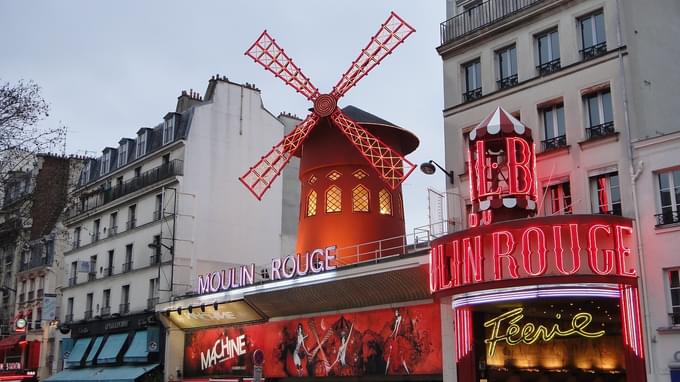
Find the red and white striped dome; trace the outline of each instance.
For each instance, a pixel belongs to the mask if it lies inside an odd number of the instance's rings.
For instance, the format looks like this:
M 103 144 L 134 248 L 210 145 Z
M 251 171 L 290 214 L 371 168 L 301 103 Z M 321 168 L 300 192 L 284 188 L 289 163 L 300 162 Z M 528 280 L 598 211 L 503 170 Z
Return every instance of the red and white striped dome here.
M 507 134 L 512 133 L 521 136 L 530 135 L 530 130 L 521 122 L 501 107 L 498 107 L 495 111 L 480 123 L 470 132 L 469 137 L 470 141 L 473 141 L 486 135 L 496 135 L 502 132 Z

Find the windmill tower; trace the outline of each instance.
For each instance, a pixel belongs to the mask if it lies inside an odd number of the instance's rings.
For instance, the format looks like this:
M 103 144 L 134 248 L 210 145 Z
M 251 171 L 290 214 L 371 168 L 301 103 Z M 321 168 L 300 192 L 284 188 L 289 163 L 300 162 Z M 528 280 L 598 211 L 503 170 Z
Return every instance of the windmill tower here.
M 311 113 L 243 175 L 239 180 L 260 200 L 292 156 L 300 156 L 301 208 L 296 251 L 302 253 L 331 245 L 341 248 L 404 235 L 403 207 L 401 191 L 401 184 L 416 166 L 403 157 L 417 148 L 418 139 L 411 133 L 360 109 L 350 106 L 340 109 L 336 103 L 343 96 L 407 38 L 416 31 L 393 11 L 330 92 L 322 94 L 268 33 L 264 31 L 245 54 L 314 103 Z M 375 249 L 367 247 L 358 250 L 373 254 Z M 360 256 L 352 260 L 346 259 L 342 262 L 362 261 Z

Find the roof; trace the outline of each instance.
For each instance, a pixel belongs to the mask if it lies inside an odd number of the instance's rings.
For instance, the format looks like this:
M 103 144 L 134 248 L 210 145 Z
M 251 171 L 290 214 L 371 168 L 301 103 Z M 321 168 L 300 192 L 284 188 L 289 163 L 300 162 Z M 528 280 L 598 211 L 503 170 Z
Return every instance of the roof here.
M 403 155 L 413 152 L 419 146 L 419 140 L 415 134 L 395 124 L 352 105 L 342 108 L 342 112 L 352 119 L 354 121 L 363 125 L 372 125 L 385 127 L 394 129 L 400 140 L 403 146 Z

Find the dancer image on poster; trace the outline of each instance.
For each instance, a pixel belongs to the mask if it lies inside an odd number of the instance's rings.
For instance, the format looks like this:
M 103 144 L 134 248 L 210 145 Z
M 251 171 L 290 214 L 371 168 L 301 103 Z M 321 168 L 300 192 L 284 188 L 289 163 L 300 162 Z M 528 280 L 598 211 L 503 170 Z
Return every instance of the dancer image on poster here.
M 337 355 L 335 360 L 331 366 L 331 370 L 335 365 L 335 364 L 339 362 L 341 367 L 347 366 L 346 357 L 347 347 L 349 343 L 349 339 L 351 336 L 354 324 L 352 324 L 348 334 L 342 333 L 341 338 L 341 343 L 338 349 Z
M 304 335 L 303 327 L 301 323 L 298 323 L 297 328 L 297 337 L 295 349 L 293 355 L 294 363 L 298 373 L 298 376 L 302 376 L 302 359 L 307 355 L 309 355 L 309 351 L 307 349 L 305 344 L 305 340 L 308 336 Z
M 400 313 L 399 309 L 395 309 L 395 317 L 392 326 L 392 330 L 387 340 L 386 345 L 389 344 L 386 348 L 387 349 L 386 360 L 385 375 L 389 374 L 391 361 L 395 359 L 398 365 L 402 366 L 406 374 L 411 374 L 406 362 L 405 356 L 410 353 L 411 349 L 410 342 L 404 335 L 402 325 L 403 317 Z

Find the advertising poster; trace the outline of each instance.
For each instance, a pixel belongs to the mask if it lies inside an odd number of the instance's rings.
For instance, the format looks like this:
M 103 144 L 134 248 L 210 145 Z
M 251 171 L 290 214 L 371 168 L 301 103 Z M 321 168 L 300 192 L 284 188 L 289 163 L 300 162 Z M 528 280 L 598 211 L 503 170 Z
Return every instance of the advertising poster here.
M 197 330 L 187 334 L 185 346 L 184 375 L 188 377 L 237 375 L 253 375 L 253 351 L 261 349 L 264 353 L 263 377 L 313 377 L 336 376 L 391 375 L 419 375 L 438 374 L 442 372 L 440 313 L 438 305 L 430 304 L 372 311 L 312 317 L 234 327 L 228 327 Z

